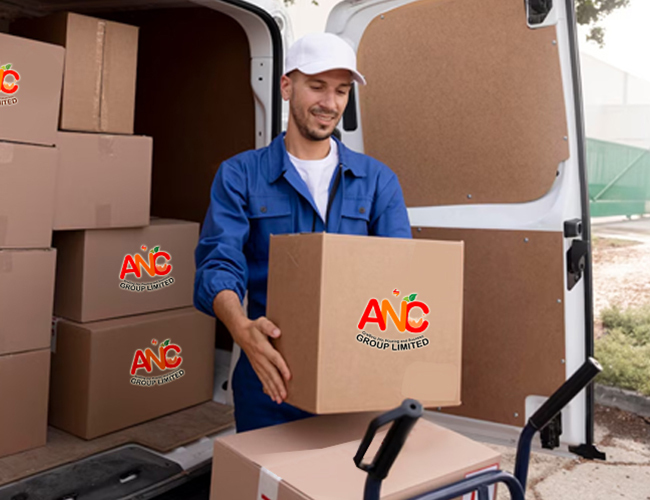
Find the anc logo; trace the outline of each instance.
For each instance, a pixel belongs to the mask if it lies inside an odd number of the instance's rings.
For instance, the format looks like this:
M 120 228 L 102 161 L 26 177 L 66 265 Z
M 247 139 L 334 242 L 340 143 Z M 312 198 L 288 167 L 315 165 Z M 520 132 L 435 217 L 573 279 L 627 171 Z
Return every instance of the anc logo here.
M 16 83 L 20 80 L 20 76 L 18 72 L 12 69 L 12 63 L 8 63 L 0 67 L 0 106 L 5 106 L 17 104 L 18 100 L 14 95 L 18 91 L 19 85 Z M 9 98 L 2 98 L 6 95 L 12 96 Z
M 135 352 L 130 372 L 131 376 L 131 384 L 141 386 L 149 386 L 162 385 L 178 379 L 185 374 L 184 370 L 179 369 L 170 373 L 152 377 L 148 377 L 143 375 L 138 375 L 138 370 L 143 370 L 148 374 L 152 373 L 154 365 L 158 367 L 161 371 L 173 370 L 180 367 L 182 363 L 181 352 L 180 346 L 171 343 L 171 339 L 167 339 L 158 346 L 158 356 L 148 346 L 145 350 L 139 349 Z M 151 344 L 155 346 L 158 344 L 157 339 L 152 339 Z M 172 357 L 167 357 L 169 353 Z
M 420 300 L 416 300 L 418 293 L 413 293 L 403 297 L 399 304 L 399 316 L 389 299 L 384 299 L 380 302 L 376 297 L 370 299 L 356 328 L 361 331 L 356 337 L 357 341 L 368 346 L 383 350 L 400 351 L 423 348 L 430 344 L 429 339 L 422 335 L 415 337 L 395 339 L 382 338 L 365 331 L 368 325 L 376 325 L 380 332 L 387 332 L 390 319 L 399 333 L 421 334 L 429 328 L 429 322 L 424 318 L 430 311 L 428 305 Z M 392 293 L 396 297 L 400 295 L 400 290 L 394 289 Z M 420 315 L 417 317 L 412 317 L 411 313 Z
M 171 255 L 167 252 L 160 250 L 160 246 L 156 246 L 148 252 L 148 263 L 143 256 L 138 253 L 131 255 L 128 254 L 124 257 L 120 273 L 120 288 L 129 291 L 138 292 L 159 290 L 174 283 L 174 278 L 170 276 L 172 265 L 167 263 L 171 260 Z M 142 283 L 133 283 L 125 279 L 128 275 L 133 274 L 135 278 L 140 279 L 144 277 L 143 269 L 149 277 L 164 276 L 168 278 L 154 282 Z M 159 266 L 159 259 L 163 259 L 164 263 Z M 141 249 L 146 252 L 147 247 L 143 245 Z

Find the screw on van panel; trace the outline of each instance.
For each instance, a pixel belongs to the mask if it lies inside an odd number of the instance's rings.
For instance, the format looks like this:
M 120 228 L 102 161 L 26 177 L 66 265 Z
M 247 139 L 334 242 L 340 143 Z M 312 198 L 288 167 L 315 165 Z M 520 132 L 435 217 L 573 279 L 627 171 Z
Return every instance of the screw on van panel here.
M 524 238 L 524 242 L 527 243 L 529 242 L 529 238 L 525 237 L 527 238 Z
M 470 194 L 468 194 L 467 197 L 468 199 L 472 199 L 472 195 Z
M 516 418 L 520 415 L 516 412 L 514 414 L 515 419 Z
M 557 45 L 557 41 L 555 40 L 553 40 L 552 43 L 553 45 Z
M 561 363 L 564 364 L 565 364 L 566 360 L 565 362 L 565 359 L 561 359 Z
M 568 137 L 566 136 L 564 136 L 563 139 L 564 141 L 568 141 Z
M 384 20 L 382 19 L 384 19 L 384 15 L 382 15 L 384 14 L 380 15 L 380 19 Z
M 559 304 L 562 303 L 562 299 L 557 299 L 557 303 Z
M 420 228 L 419 226 L 417 229 L 417 232 L 421 232 L 422 230 L 421 226 Z

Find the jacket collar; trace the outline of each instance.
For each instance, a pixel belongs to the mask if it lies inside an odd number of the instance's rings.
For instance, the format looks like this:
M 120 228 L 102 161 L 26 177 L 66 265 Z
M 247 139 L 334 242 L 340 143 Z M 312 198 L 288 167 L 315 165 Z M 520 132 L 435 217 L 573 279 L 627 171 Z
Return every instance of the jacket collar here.
M 285 147 L 284 139 L 286 132 L 281 132 L 271 143 L 269 147 L 269 179 L 270 184 L 276 181 L 290 168 L 294 168 L 290 160 Z M 349 170 L 355 177 L 363 177 L 367 176 L 365 167 L 359 161 L 353 161 L 351 151 L 339 140 L 334 136 L 331 137 L 336 141 L 338 148 L 339 162 L 342 166 L 342 174 Z

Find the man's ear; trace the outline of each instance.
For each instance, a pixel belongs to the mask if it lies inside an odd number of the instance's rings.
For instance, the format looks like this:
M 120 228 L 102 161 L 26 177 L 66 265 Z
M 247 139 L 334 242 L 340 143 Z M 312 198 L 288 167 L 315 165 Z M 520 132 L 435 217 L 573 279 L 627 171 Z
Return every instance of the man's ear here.
M 284 101 L 288 101 L 290 99 L 292 92 L 292 87 L 293 83 L 290 77 L 286 75 L 282 75 L 281 80 L 281 89 L 280 87 L 282 97 Z

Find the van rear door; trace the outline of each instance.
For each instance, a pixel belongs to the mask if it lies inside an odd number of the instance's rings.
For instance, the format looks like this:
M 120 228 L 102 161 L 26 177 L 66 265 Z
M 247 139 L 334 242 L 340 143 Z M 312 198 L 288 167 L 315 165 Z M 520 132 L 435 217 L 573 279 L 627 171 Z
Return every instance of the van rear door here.
M 462 406 L 431 413 L 435 419 L 473 435 L 512 440 L 531 414 L 593 353 L 592 291 L 589 240 L 590 230 L 585 177 L 583 124 L 572 1 L 511 0 L 373 0 L 339 3 L 330 14 L 326 30 L 346 38 L 357 50 L 358 68 L 369 84 L 355 89 L 340 126 L 345 143 L 388 164 L 398 175 L 403 189 L 415 238 L 465 240 L 466 248 Z M 578 396 L 543 434 L 543 446 L 552 448 L 562 443 L 583 456 L 598 456 L 593 444 L 593 393 L 590 389 Z

